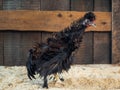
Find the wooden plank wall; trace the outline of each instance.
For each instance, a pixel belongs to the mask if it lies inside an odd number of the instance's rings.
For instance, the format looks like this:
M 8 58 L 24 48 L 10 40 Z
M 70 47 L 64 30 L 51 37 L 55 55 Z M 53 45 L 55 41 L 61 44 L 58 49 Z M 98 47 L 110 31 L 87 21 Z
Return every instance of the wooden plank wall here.
M 3 2 L 0 0 L 0 9 L 5 10 L 34 10 L 53 11 L 57 10 L 66 11 L 105 11 L 111 11 L 110 6 L 111 8 L 111 3 L 110 5 L 111 0 L 18 0 L 3 0 Z M 25 63 L 27 59 L 27 52 L 34 42 L 46 42 L 44 41 L 48 38 L 46 37 L 51 37 L 52 33 L 46 32 L 35 32 L 37 31 L 31 32 L 33 31 L 28 32 L 10 31 L 6 31 L 4 32 L 0 31 L 0 65 L 25 65 Z M 102 63 L 110 63 L 111 61 L 110 55 L 111 47 L 111 41 L 110 32 L 103 32 L 99 33 L 95 32 L 88 32 L 84 34 L 83 41 L 80 48 L 79 49 L 76 53 L 76 58 L 74 63 L 77 64 L 83 64 Z
M 93 47 L 92 49 L 93 45 L 93 32 L 88 32 L 87 34 L 86 32 L 84 36 L 80 47 L 76 54 L 76 58 L 74 62 L 74 63 L 81 64 L 83 63 L 88 64 L 92 64 L 93 62 Z M 93 5 L 94 7 L 93 3 L 93 0 L 89 0 L 89 3 L 88 0 L 71 0 L 71 10 L 74 11 L 93 11 Z
M 93 38 L 94 38 L 93 42 L 94 41 L 93 51 L 94 49 L 94 56 L 93 54 L 94 58 L 94 63 L 100 64 L 111 63 L 111 32 L 102 32 L 104 33 L 100 32 L 102 33 L 98 32 L 94 32 Z M 95 0 L 94 3 L 94 11 L 111 12 L 111 0 Z
M 4 51 L 3 46 L 3 32 L 0 32 L 0 65 L 3 65 L 4 64 L 3 59 L 3 49 Z M 2 0 L 0 0 L 0 10 L 4 9 L 3 8 L 3 5 L 2 2 L 3 4 Z
M 41 42 L 41 32 L 21 32 L 13 31 L 15 32 L 9 31 L 5 32 L 4 33 L 4 55 L 3 53 L 4 57 L 4 65 L 25 65 L 25 63 L 27 59 L 27 53 L 28 51 L 32 46 L 34 42 Z M 27 9 L 29 8 L 31 10 L 40 8 L 40 1 L 36 0 L 37 1 L 33 0 L 37 3 L 31 3 L 33 2 L 32 0 L 28 1 L 26 0 L 25 2 L 24 0 L 22 1 L 17 2 L 17 0 L 16 1 L 14 0 L 12 1 L 8 0 L 4 0 L 3 5 L 3 10 L 12 10 Z M 39 6 L 38 4 L 39 2 Z
M 39 31 L 54 32 L 58 32 L 62 30 L 66 27 L 70 26 L 71 23 L 76 20 L 82 17 L 83 17 L 84 14 L 88 12 L 71 11 L 46 11 L 30 10 L 0 10 L 0 30 L 7 31 L 5 30 L 20 31 Z M 96 14 L 97 20 L 95 22 L 97 25 L 97 27 L 90 27 L 85 30 L 87 32 L 93 31 L 102 32 L 106 32 L 111 31 L 111 12 L 94 12 L 95 16 Z
M 120 65 L 120 0 L 112 0 L 113 5 L 112 3 L 113 10 L 112 8 L 113 13 L 112 18 L 113 22 L 112 23 L 113 27 L 112 28 L 112 63 L 117 64 L 115 63 L 119 63 Z
M 6 31 L 6 33 L 5 31 L 3 35 L 4 41 L 3 45 L 4 47 L 3 46 L 4 52 L 3 51 L 4 60 L 4 65 L 17 65 L 21 64 L 21 60 L 22 62 L 21 57 L 21 44 L 20 46 L 21 42 L 20 39 L 21 41 L 21 33 L 17 32 Z M 13 10 L 20 9 L 21 5 L 20 3 L 22 2 L 18 1 L 17 3 L 17 0 L 3 0 L 3 10 Z

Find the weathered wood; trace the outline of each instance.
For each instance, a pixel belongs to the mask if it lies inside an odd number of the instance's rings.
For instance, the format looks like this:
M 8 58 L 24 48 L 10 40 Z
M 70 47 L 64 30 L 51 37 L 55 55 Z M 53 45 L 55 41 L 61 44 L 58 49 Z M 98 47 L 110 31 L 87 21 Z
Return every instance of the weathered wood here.
M 19 65 L 25 65 L 28 55 L 28 52 L 32 47 L 35 43 L 36 42 L 40 43 L 41 41 L 41 32 L 21 32 L 21 53 L 20 51 L 21 55 L 21 62 L 20 60 L 21 64 Z
M 99 32 L 94 32 L 94 46 L 93 51 L 94 49 L 94 55 L 93 53 L 94 57 L 93 55 L 94 59 L 94 63 L 97 64 L 104 64 L 112 62 L 110 61 L 111 59 L 111 48 L 110 50 L 111 46 L 111 35 L 110 37 L 111 33 L 110 35 L 111 32 L 105 32 L 97 33 Z M 105 11 L 110 12 L 111 10 L 110 11 L 111 7 L 110 1 L 112 0 L 95 0 L 94 3 L 94 10 L 96 11 L 107 12 Z M 98 16 L 97 19 L 99 18 Z
M 4 9 L 3 8 L 3 0 L 0 0 L 0 10 Z
M 40 0 L 21 0 L 21 9 L 24 10 L 40 10 Z
M 93 0 L 88 0 L 90 1 L 86 0 L 71 0 L 71 10 L 74 11 L 93 11 L 93 7 L 94 5 Z
M 94 49 L 93 47 L 94 51 L 94 63 L 97 64 L 109 64 L 111 59 L 111 53 L 110 55 L 111 51 L 111 37 L 110 36 L 111 34 L 106 32 L 102 33 L 104 32 L 100 33 L 96 32 L 94 34 Z
M 21 65 L 25 65 L 28 55 L 28 52 L 31 47 L 32 49 L 32 47 L 35 43 L 36 42 L 41 42 L 41 32 L 21 32 L 21 45 L 22 43 L 21 48 Z M 40 8 L 40 0 L 22 0 L 21 3 L 21 8 L 24 10 L 39 10 Z
M 3 65 L 4 64 L 3 57 L 4 53 L 3 48 L 4 47 L 3 44 L 4 46 L 3 39 L 3 32 L 0 32 L 0 65 Z
M 6 31 L 8 32 L 4 32 L 4 49 L 3 47 L 4 51 L 4 65 L 18 65 L 19 64 L 20 65 L 21 56 L 20 53 L 21 48 L 20 47 L 20 40 L 21 34 L 18 32 L 14 32 L 8 31 L 10 32 Z M 19 0 L 3 0 L 3 10 L 19 10 L 21 6 L 21 0 L 17 1 Z
M 92 64 L 93 62 L 93 47 L 92 49 L 93 45 L 93 38 L 92 40 L 93 36 L 93 33 L 92 32 L 89 32 L 85 33 L 85 35 L 83 37 L 82 43 L 80 44 L 80 48 L 76 51 L 75 56 L 76 56 L 74 62 L 76 64 Z
M 112 24 L 112 63 L 116 64 L 114 63 L 120 63 L 120 0 L 112 0 L 112 12 L 113 10 L 112 15 L 112 21 L 113 19 Z
M 50 11 L 50 10 L 54 10 L 55 11 L 55 10 L 61 10 L 62 11 L 62 10 L 69 10 L 69 0 L 41 0 L 41 7 L 40 10 L 44 10 L 44 11 L 47 10 L 48 11 L 49 10 Z M 46 41 L 48 37 L 52 37 L 52 33 L 49 32 L 42 32 L 42 42 L 46 42 Z M 55 21 L 55 24 L 58 21 L 59 22 L 58 20 L 55 20 L 55 17 L 53 17 L 54 22 Z M 46 26 L 46 25 L 45 26 L 47 27 L 50 28 L 50 26 Z M 57 16 L 59 13 L 56 13 Z M 41 29 L 41 30 L 45 30 L 45 29 Z M 50 21 L 50 23 L 52 22 Z M 48 21 L 49 19 L 47 20 Z M 59 19 L 60 20 L 60 18 Z M 48 16 L 49 17 L 49 16 Z M 60 23 L 59 23 L 60 24 Z M 57 26 L 56 26 L 57 27 Z
M 10 32 L 5 32 L 4 35 L 4 61 L 5 65 L 25 65 L 27 58 L 28 50 L 33 46 L 34 42 L 41 42 L 41 32 L 18 32 L 8 31 Z M 15 7 L 12 3 L 12 5 L 11 4 L 7 5 L 4 4 L 4 9 L 11 10 L 18 8 L 20 9 L 29 9 L 27 8 L 31 7 L 31 9 L 36 9 L 40 7 L 40 3 L 38 7 L 37 7 L 36 3 L 27 4 L 27 1 L 28 0 L 20 2 L 22 0 L 19 1 L 19 2 L 20 3 L 21 3 L 22 6 L 18 6 L 17 8 L 16 4 Z M 19 3 L 18 2 L 14 2 L 10 1 L 15 4 Z M 6 1 L 6 3 L 9 3 L 9 1 Z M 23 5 L 25 5 L 26 3 L 26 6 Z M 21 15 L 22 17 L 22 14 Z
M 94 9 L 95 11 L 99 11 L 106 12 L 111 11 L 111 5 L 112 7 L 111 2 L 111 0 L 94 0 Z
M 55 12 L 51 11 L 28 11 L 24 10 L 26 11 L 0 11 L 0 30 L 11 30 L 28 31 L 39 31 L 44 30 L 42 31 L 56 32 L 62 30 L 66 27 L 70 25 L 70 23 L 74 21 L 75 20 L 76 20 L 81 17 L 85 14 L 85 12 L 69 11 L 53 11 Z M 111 13 L 107 12 L 95 12 L 95 13 L 97 17 L 97 18 L 96 22 L 97 26 L 96 28 L 91 27 L 86 31 L 110 31 L 111 29 Z
M 75 53 L 76 59 L 74 62 L 76 64 L 89 64 L 93 63 L 93 52 L 92 48 L 93 44 L 93 32 L 87 32 L 89 33 L 85 33 L 85 36 L 84 34 L 83 39 L 80 45 L 80 48 L 78 49 L 76 55 Z M 84 11 L 92 11 L 93 9 L 93 5 L 92 7 L 93 3 L 93 0 L 89 0 L 89 4 L 91 5 L 86 5 L 87 2 L 88 4 L 88 0 L 72 0 L 71 3 L 71 10 Z M 89 29 L 92 30 L 94 29 Z
M 21 0 L 3 0 L 3 10 L 20 10 L 21 8 Z
M 20 33 L 18 32 L 12 32 L 8 31 L 10 32 L 5 32 L 4 35 L 4 65 L 19 65 L 21 60 L 20 49 L 21 49 L 20 44 L 21 44 L 20 41 Z
M 4 10 L 17 10 L 23 9 L 36 10 L 36 11 L 4 11 L 6 13 L 4 15 L 2 10 L 0 13 L 0 20 L 3 24 L 0 23 L 0 28 L 4 26 L 6 27 L 7 26 L 9 28 L 3 28 L 4 32 L 0 31 L 0 64 L 11 65 L 25 65 L 26 59 L 27 61 L 27 55 L 28 51 L 32 46 L 35 42 L 45 42 L 46 38 L 51 37 L 52 33 L 44 32 L 42 32 L 42 36 L 40 31 L 46 31 L 55 32 L 61 30 L 66 27 L 74 20 L 81 17 L 87 11 L 93 11 L 93 7 L 95 6 L 95 10 L 98 11 L 108 11 L 103 13 L 106 15 L 103 15 L 98 12 L 94 12 L 99 14 L 97 17 L 96 24 L 97 22 L 97 28 L 89 28 L 89 30 L 87 31 L 101 31 L 103 32 L 101 33 L 95 32 L 93 38 L 93 32 L 89 32 L 85 33 L 84 38 L 83 36 L 83 41 L 80 48 L 77 53 L 75 63 L 81 64 L 82 63 L 93 63 L 93 57 L 96 58 L 95 63 L 107 63 L 109 62 L 104 59 L 109 57 L 108 53 L 110 53 L 111 48 L 108 43 L 111 43 L 109 37 L 110 39 L 110 33 L 106 32 L 106 31 L 111 31 L 111 14 L 108 9 L 109 8 L 106 9 L 105 7 L 109 7 L 110 4 L 109 4 L 108 0 L 100 1 L 101 0 L 89 0 L 89 3 L 88 0 L 0 0 L 0 9 L 3 7 Z M 117 19 L 119 20 L 119 18 L 116 12 L 120 12 L 119 9 L 120 9 L 118 3 L 120 2 L 116 0 L 117 1 L 113 1 L 116 3 L 116 7 L 114 4 L 114 15 L 113 15 L 115 19 L 114 24 L 113 34 L 114 34 L 112 39 L 114 39 L 112 46 L 113 53 L 112 51 L 112 53 L 113 63 L 117 63 L 120 61 L 119 56 L 119 31 L 118 31 L 120 28 L 119 27 Z M 45 10 L 60 10 L 60 11 L 56 11 L 49 13 L 45 13 L 48 11 L 37 11 L 38 9 Z M 8 30 L 29 31 L 31 32 L 21 32 L 5 31 L 7 30 Z M 100 7 L 98 4 L 99 7 L 97 7 L 97 4 L 93 5 L 93 2 L 96 3 L 100 3 Z M 10 12 L 17 12 L 17 14 L 10 15 Z M 75 10 L 77 11 L 72 11 L 70 12 L 67 10 Z M 39 13 L 43 13 L 42 18 Z M 65 10 L 68 12 L 65 12 L 61 11 L 61 10 Z M 46 30 L 46 27 L 49 29 L 51 30 Z M 80 12 L 84 10 L 84 13 Z M 17 27 L 16 24 L 20 24 Z M 40 26 L 44 26 L 45 28 L 44 28 Z M 104 51 L 105 49 L 105 53 L 101 51 Z M 101 52 L 104 53 L 105 54 L 101 54 Z M 6 61 L 1 61 L 4 59 Z M 9 24 L 6 23 L 9 21 Z M 104 4 L 103 2 L 105 2 L 105 6 Z M 26 24 L 28 28 L 26 28 Z M 102 10 L 100 9 L 99 8 L 102 8 Z M 105 31 L 105 32 L 104 34 L 103 31 Z M 45 23 L 48 22 L 48 24 Z M 7 21 L 4 20 L 9 20 Z M 23 21 L 20 20 L 25 20 Z M 107 25 L 106 23 L 107 20 Z M 50 25 L 55 25 L 53 26 Z M 53 28 L 50 27 L 55 27 Z M 33 32 L 30 31 L 35 31 Z M 108 49 L 109 46 L 109 51 Z
M 63 11 L 61 10 L 65 11 L 64 10 L 68 11 L 69 9 L 69 5 L 70 7 L 69 3 L 70 5 L 69 0 L 41 0 L 41 6 L 40 10 L 42 10 L 47 11 L 45 10 L 49 11 L 53 11 L 56 10 L 54 11 L 58 10 Z
M 0 65 L 3 65 L 4 64 L 3 59 L 3 34 L 4 33 L 0 32 Z M 2 0 L 0 0 L 0 10 L 4 9 L 3 8 L 2 5 L 3 7 L 2 2 L 3 4 Z

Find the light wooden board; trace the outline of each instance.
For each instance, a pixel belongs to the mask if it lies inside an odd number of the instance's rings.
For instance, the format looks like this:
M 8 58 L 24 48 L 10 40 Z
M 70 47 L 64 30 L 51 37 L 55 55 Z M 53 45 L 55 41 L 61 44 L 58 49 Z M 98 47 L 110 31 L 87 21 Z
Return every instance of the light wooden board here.
M 75 20 L 77 20 L 77 19 L 82 17 L 86 12 L 69 11 L 37 11 L 27 10 L 24 10 L 20 11 L 0 11 L 0 30 L 11 30 L 28 31 L 39 31 L 44 30 L 42 31 L 57 32 L 63 30 L 64 28 L 68 26 Z M 107 12 L 95 12 L 97 19 L 95 22 L 97 25 L 97 27 L 96 28 L 92 27 L 88 28 L 87 31 L 110 31 L 111 29 L 111 13 Z

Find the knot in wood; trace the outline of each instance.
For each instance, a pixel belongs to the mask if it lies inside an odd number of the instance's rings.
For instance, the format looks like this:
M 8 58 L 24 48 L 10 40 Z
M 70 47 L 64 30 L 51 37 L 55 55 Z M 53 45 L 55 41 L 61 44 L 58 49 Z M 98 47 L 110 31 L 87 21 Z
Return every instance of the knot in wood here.
M 70 14 L 69 17 L 72 17 L 74 15 Z
M 106 25 L 108 23 L 106 22 L 101 22 L 102 25 Z
M 60 13 L 56 16 L 61 17 L 62 17 L 62 14 Z

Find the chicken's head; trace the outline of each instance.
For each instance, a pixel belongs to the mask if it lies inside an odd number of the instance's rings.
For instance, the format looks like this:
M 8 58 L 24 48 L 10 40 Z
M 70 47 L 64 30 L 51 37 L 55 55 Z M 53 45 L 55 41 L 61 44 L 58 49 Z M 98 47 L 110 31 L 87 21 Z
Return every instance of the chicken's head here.
M 96 23 L 95 25 L 94 22 L 96 18 L 95 14 L 91 12 L 89 12 L 85 14 L 84 17 L 83 25 L 88 26 L 86 27 L 91 26 L 92 26 L 96 27 Z

